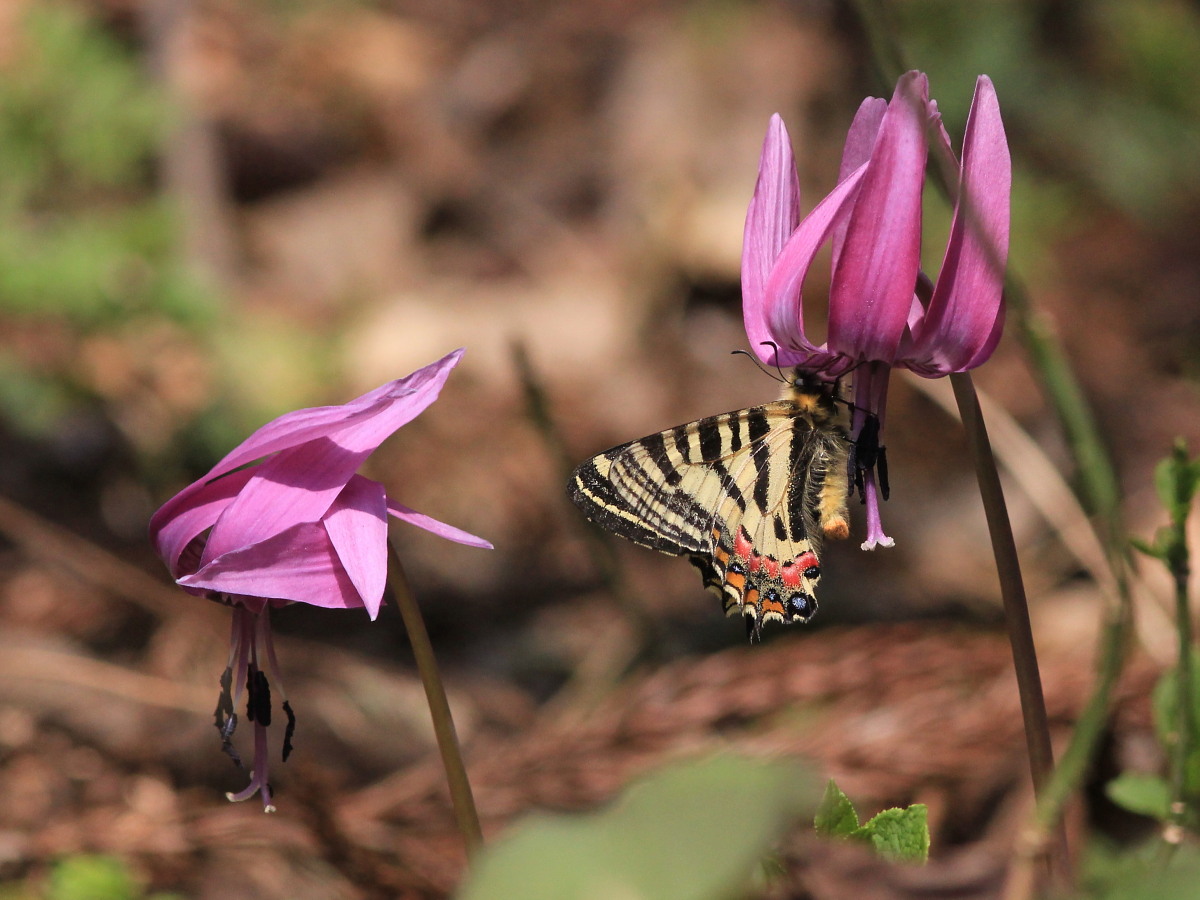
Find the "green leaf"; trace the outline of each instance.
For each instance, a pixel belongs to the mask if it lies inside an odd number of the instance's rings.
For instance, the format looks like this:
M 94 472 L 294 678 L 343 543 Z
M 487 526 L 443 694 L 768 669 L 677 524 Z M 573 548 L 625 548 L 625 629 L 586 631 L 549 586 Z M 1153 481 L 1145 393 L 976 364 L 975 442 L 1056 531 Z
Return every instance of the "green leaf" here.
M 923 804 L 914 804 L 906 808 L 894 808 L 881 811 L 858 830 L 857 834 L 869 840 L 877 853 L 887 859 L 898 862 L 923 863 L 927 862 L 930 846 L 930 839 L 927 817 L 927 807 Z
M 1106 785 L 1105 792 L 1109 799 L 1126 810 L 1162 821 L 1167 821 L 1170 815 L 1171 789 L 1165 780 L 1160 776 L 1130 773 L 1123 773 Z
M 1190 459 L 1186 442 L 1178 438 L 1170 456 L 1159 463 L 1155 470 L 1155 483 L 1157 492 L 1173 523 L 1180 524 L 1186 520 L 1200 482 L 1200 466 L 1197 461 Z
M 721 900 L 736 895 L 748 884 L 769 846 L 803 811 L 814 807 L 817 794 L 807 774 L 795 765 L 765 763 L 732 757 L 718 757 L 668 768 L 631 787 L 614 806 L 592 815 L 531 817 L 481 855 L 459 900 L 566 900 L 617 897 L 628 900 Z
M 1175 746 L 1179 719 L 1178 712 L 1178 669 L 1170 669 L 1161 676 L 1152 693 L 1152 707 L 1156 731 L 1161 744 L 1168 748 Z M 1193 736 L 1193 745 L 1200 745 L 1200 666 L 1193 666 L 1192 671 L 1192 698 L 1195 709 L 1193 719 L 1197 726 L 1197 734 Z
M 1129 539 L 1130 545 L 1136 550 L 1147 556 L 1158 559 L 1163 559 L 1164 555 L 1159 538 L 1164 529 L 1159 529 L 1155 536 L 1155 540 L 1151 543 L 1145 541 L 1140 538 L 1131 536 Z
M 840 789 L 831 778 L 827 784 L 813 823 L 817 834 L 823 837 L 851 837 L 859 827 L 859 819 L 851 801 Z
M 124 863 L 116 858 L 98 855 L 80 855 L 63 859 L 52 869 L 47 894 L 48 900 L 130 900 L 142 894 Z
M 1173 555 L 1176 551 L 1176 546 L 1179 540 L 1179 530 L 1173 526 L 1167 525 L 1156 529 L 1153 541 L 1153 546 L 1156 556 L 1169 564 Z

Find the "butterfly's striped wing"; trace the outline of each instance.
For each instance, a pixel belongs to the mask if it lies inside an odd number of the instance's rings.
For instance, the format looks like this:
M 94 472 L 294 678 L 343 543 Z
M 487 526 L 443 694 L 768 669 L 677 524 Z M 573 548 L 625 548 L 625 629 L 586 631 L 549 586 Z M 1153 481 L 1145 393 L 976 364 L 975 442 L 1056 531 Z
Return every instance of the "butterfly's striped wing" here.
M 816 610 L 815 587 L 820 575 L 818 553 L 820 535 L 845 537 L 846 442 L 829 409 L 809 395 L 697 420 L 611 449 L 576 468 L 568 491 L 587 518 L 624 538 L 666 553 L 688 556 L 700 570 L 706 584 L 722 597 L 727 613 L 744 612 L 756 634 L 763 621 L 806 622 Z

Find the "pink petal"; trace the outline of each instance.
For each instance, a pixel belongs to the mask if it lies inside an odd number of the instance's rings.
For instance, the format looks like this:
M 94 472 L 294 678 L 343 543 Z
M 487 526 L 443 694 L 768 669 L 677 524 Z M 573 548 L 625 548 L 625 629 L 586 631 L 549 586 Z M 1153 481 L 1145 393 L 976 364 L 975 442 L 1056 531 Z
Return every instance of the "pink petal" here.
M 387 578 L 387 503 L 383 485 L 355 474 L 335 501 L 324 521 L 326 530 L 344 569 L 354 585 L 372 620 L 377 617 Z
M 336 438 L 338 445 L 350 453 L 341 458 L 342 467 L 349 465 L 351 473 L 358 465 L 351 462 L 355 453 L 365 456 L 389 435 L 415 417 L 435 400 L 450 371 L 458 362 L 464 351 L 459 349 L 404 378 L 390 382 L 343 405 L 304 409 L 285 414 L 261 427 L 219 462 L 203 477 L 178 494 L 169 504 L 186 505 L 191 494 L 216 477 L 273 453 L 297 447 L 320 438 Z M 315 521 L 328 506 L 333 497 L 315 498 L 310 505 L 313 510 L 321 509 L 309 519 Z M 345 478 L 335 480 L 345 484 Z
M 296 524 L 320 520 L 343 489 L 349 477 L 361 464 L 367 454 L 350 453 L 328 438 L 322 438 L 282 451 L 251 469 L 252 476 L 245 487 L 223 512 L 210 534 L 203 557 L 205 564 L 230 551 L 262 541 Z
M 493 549 L 493 545 L 486 540 L 422 514 L 389 498 L 387 504 L 388 512 L 398 519 L 421 528 L 446 539 L 470 546 L 487 549 Z
M 171 500 L 156 512 L 150 522 L 150 537 L 174 578 L 187 574 L 179 568 L 181 554 L 193 539 L 212 526 L 221 514 L 254 473 L 252 468 L 230 474 L 207 483 L 198 482 Z
M 381 442 L 433 403 L 463 351 L 459 350 L 401 380 L 393 382 L 341 407 L 326 408 L 343 412 L 340 424 L 321 412 L 321 428 L 305 427 L 306 442 L 288 446 L 257 468 L 256 474 L 215 524 L 203 557 L 206 563 L 239 547 L 260 542 L 298 522 L 313 522 L 322 518 L 355 471 Z M 254 435 L 238 449 L 253 455 L 261 446 Z M 313 411 L 305 410 L 283 416 L 268 428 L 288 418 Z
M 828 349 L 853 358 L 893 362 L 905 327 L 919 267 L 921 227 L 921 199 L 927 153 L 926 125 L 928 84 L 923 73 L 909 72 L 900 79 L 881 126 L 851 215 L 842 250 L 832 276 Z
M 759 355 L 767 365 L 821 364 L 827 361 L 822 351 L 811 344 L 803 335 L 800 310 L 802 303 L 801 291 L 804 279 L 818 251 L 840 219 L 848 214 L 866 171 L 865 165 L 849 175 L 806 216 L 783 249 L 768 280 L 761 307 L 755 310 L 755 330 L 752 331 L 750 309 L 745 305 L 747 334 L 753 344 L 756 340 L 771 340 L 781 348 L 778 355 L 758 349 Z
M 962 365 L 961 370 L 965 371 L 980 365 L 990 358 L 1001 338 L 1006 317 L 1006 309 L 1002 295 L 999 309 L 988 336 L 976 352 L 966 363 Z
M 863 100 L 848 130 L 838 177 L 839 183 L 869 160 L 885 113 L 888 107 L 887 100 L 871 97 Z
M 757 180 L 745 222 L 741 272 L 744 318 L 752 350 L 766 363 L 772 354 L 764 342 L 773 340 L 766 327 L 763 310 L 765 287 L 775 261 L 800 220 L 800 189 L 790 140 L 782 119 L 776 114 L 771 117 L 761 153 Z
M 322 523 L 304 523 L 292 527 L 262 542 L 230 552 L 212 561 L 193 574 L 178 580 L 180 585 L 224 593 L 298 602 L 326 608 L 355 608 L 364 606 L 364 602 L 345 570 Z
M 435 401 L 449 374 L 465 352 L 461 348 L 403 378 L 385 384 L 343 405 L 298 410 L 281 416 L 259 429 L 214 467 L 213 474 L 260 458 L 274 452 L 296 446 L 320 437 L 336 437 L 341 445 L 353 450 L 373 449 L 385 438 L 412 419 Z M 387 419 L 384 423 L 373 422 L 376 417 Z
M 979 77 L 966 129 L 959 194 L 943 265 L 912 356 L 916 359 L 929 358 L 940 373 L 963 371 L 987 360 L 999 339 L 1003 312 L 1003 282 L 1008 249 L 1010 217 L 1011 162 L 994 87 L 986 76 Z
M 932 138 L 931 151 L 943 157 L 956 170 L 958 166 L 958 159 L 952 147 L 952 143 L 935 100 L 931 100 L 928 105 L 927 123 L 926 132 Z
M 842 181 L 868 161 L 882 120 L 887 108 L 887 102 L 881 98 L 866 98 L 860 106 L 848 131 L 838 176 L 838 182 Z M 843 221 L 833 230 L 832 241 L 832 259 L 835 267 L 840 255 L 845 236 L 848 219 Z

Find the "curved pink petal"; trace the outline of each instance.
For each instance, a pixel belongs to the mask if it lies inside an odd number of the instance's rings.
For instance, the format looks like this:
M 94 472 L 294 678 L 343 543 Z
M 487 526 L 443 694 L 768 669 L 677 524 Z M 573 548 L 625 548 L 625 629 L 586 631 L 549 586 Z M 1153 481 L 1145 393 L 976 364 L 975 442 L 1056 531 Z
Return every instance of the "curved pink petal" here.
M 838 182 L 842 181 L 868 161 L 887 107 L 887 102 L 881 98 L 866 98 L 859 107 L 848 131 L 839 171 Z M 848 218 L 834 228 L 832 235 L 832 259 L 834 268 L 840 256 L 845 237 Z
M 965 371 L 980 365 L 990 358 L 1001 338 L 1006 317 L 1006 309 L 1002 297 L 1000 307 L 988 336 L 975 353 L 966 363 L 961 366 L 961 371 Z
M 188 494 L 181 493 L 158 510 L 151 519 L 149 528 L 151 540 L 175 579 L 186 573 L 180 569 L 180 558 L 184 550 L 193 539 L 212 526 L 241 489 L 254 474 L 254 469 L 250 468 L 221 477 L 205 484 L 198 482 L 190 488 Z
M 238 549 L 213 560 L 193 574 L 177 580 L 180 585 L 229 594 L 298 602 L 326 608 L 351 608 L 364 606 L 364 602 L 345 570 L 322 523 L 303 523 L 292 527 L 256 544 Z
M 917 361 L 928 359 L 940 374 L 965 370 L 986 361 L 998 340 L 1002 313 L 1003 283 L 1008 249 L 1010 217 L 1011 161 L 994 87 L 986 76 L 979 77 L 965 133 L 959 193 L 944 261 L 926 316 L 912 354 Z
M 791 143 L 782 119 L 776 113 L 771 117 L 761 153 L 757 180 L 746 218 L 741 265 L 741 276 L 744 319 L 752 350 L 766 363 L 764 343 L 773 340 L 767 329 L 763 312 L 766 284 L 776 260 L 800 221 L 800 190 Z
M 424 529 L 443 538 L 470 546 L 487 549 L 493 549 L 493 545 L 488 541 L 416 511 L 388 498 L 387 509 L 390 514 L 400 520 Z
M 383 385 L 343 405 L 303 409 L 288 413 L 262 426 L 221 460 L 203 477 L 179 493 L 168 504 L 186 505 L 190 496 L 204 485 L 223 474 L 274 453 L 294 448 L 316 439 L 336 437 L 338 445 L 352 452 L 368 452 L 393 432 L 414 418 L 435 400 L 451 370 L 465 351 L 459 348 L 439 360 L 402 378 Z M 342 460 L 348 465 L 351 458 Z
M 893 363 L 905 327 L 919 267 L 921 228 L 921 198 L 927 153 L 926 122 L 928 111 L 928 86 L 924 73 L 910 72 L 901 77 L 882 121 L 847 228 L 845 241 L 832 277 L 828 350 L 855 358 Z
M 780 253 L 766 286 L 762 304 L 753 310 L 744 305 L 747 334 L 756 352 L 765 364 L 786 366 L 824 363 L 829 355 L 811 344 L 803 334 L 801 311 L 803 282 L 816 254 L 840 219 L 849 213 L 866 170 L 864 165 L 848 176 L 804 218 Z M 763 341 L 771 341 L 779 347 L 778 354 L 763 347 Z
M 305 442 L 285 448 L 257 468 L 255 476 L 222 515 L 214 527 L 203 557 L 206 563 L 237 548 L 262 541 L 297 522 L 315 522 L 323 516 L 359 466 L 379 444 L 433 403 L 463 351 L 458 350 L 406 377 L 373 392 L 342 407 L 326 408 L 343 411 L 340 423 L 322 414 L 320 429 L 305 427 L 304 433 L 310 435 Z M 259 445 L 253 436 L 241 446 L 242 452 L 254 454 Z M 310 411 L 303 410 L 280 418 L 277 422 Z
M 223 512 L 210 534 L 203 556 L 205 564 L 233 550 L 260 542 L 296 524 L 321 520 L 367 454 L 350 453 L 329 438 L 320 438 L 280 452 L 252 469 L 252 478 Z
M 930 100 L 928 106 L 927 126 L 926 127 L 927 133 L 932 139 L 930 147 L 931 151 L 942 156 L 949 161 L 953 168 L 957 168 L 958 160 L 953 148 L 951 140 L 935 100 Z
M 325 527 L 337 555 L 373 621 L 377 617 L 386 582 L 388 557 L 386 544 L 387 538 L 387 503 L 383 485 L 355 474 L 338 496 L 324 520 Z

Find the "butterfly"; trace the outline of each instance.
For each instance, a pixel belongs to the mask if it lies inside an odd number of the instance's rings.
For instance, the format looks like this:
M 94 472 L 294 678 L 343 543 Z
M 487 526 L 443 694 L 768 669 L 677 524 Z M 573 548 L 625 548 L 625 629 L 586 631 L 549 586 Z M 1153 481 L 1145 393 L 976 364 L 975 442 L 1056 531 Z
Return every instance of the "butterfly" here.
M 744 614 L 751 639 L 760 638 L 763 622 L 804 623 L 817 611 L 815 590 L 821 574 L 819 555 L 821 538 L 842 539 L 849 535 L 847 500 L 851 487 L 849 441 L 838 419 L 836 386 L 797 368 L 787 382 L 781 400 L 705 418 L 611 448 L 575 468 L 567 489 L 572 501 L 592 522 L 634 543 L 669 554 L 685 556 L 699 569 L 705 585 L 722 599 L 727 615 Z

